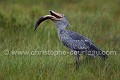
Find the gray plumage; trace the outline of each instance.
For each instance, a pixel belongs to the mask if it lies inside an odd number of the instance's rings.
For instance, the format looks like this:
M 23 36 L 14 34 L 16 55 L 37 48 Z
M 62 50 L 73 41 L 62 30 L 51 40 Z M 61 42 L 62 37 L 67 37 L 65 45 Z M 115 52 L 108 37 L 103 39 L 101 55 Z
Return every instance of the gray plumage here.
M 50 11 L 51 15 L 48 16 L 47 14 L 48 17 L 44 16 L 46 18 L 41 17 L 43 18 L 38 19 L 38 21 L 36 23 L 37 26 L 35 26 L 35 30 L 37 28 L 40 23 L 47 19 L 51 19 L 55 24 L 58 30 L 58 35 L 60 39 L 60 40 L 63 44 L 65 46 L 69 48 L 70 50 L 75 51 L 78 53 L 75 55 L 76 57 L 76 68 L 78 68 L 80 64 L 79 56 L 80 56 L 79 54 L 81 53 L 89 55 L 95 57 L 98 55 L 104 59 L 108 57 L 105 53 L 101 50 L 89 39 L 83 36 L 82 35 L 72 31 L 68 30 L 65 29 L 65 28 L 70 26 L 70 25 L 65 16 L 62 14 L 57 13 L 53 11 Z M 97 53 L 94 53 L 95 52 Z

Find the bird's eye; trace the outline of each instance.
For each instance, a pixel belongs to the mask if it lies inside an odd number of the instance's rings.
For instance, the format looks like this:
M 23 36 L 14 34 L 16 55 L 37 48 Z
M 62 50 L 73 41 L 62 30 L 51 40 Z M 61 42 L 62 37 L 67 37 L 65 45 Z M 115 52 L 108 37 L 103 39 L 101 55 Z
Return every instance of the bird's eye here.
M 67 17 L 65 16 L 64 16 L 65 18 Z
M 66 18 L 66 17 L 63 13 L 62 16 Z

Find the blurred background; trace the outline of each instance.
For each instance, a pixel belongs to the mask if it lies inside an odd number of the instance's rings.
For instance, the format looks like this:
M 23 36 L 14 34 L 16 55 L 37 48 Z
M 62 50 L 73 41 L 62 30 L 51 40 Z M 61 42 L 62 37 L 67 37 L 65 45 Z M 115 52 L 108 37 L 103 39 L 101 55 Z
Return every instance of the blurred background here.
M 120 57 L 119 55 L 120 51 L 120 0 L 0 0 L 0 65 L 0 80 L 17 80 L 15 79 L 22 80 L 62 80 L 66 79 L 73 80 L 81 79 L 84 80 L 89 79 L 94 80 L 92 79 L 99 80 L 116 80 L 120 79 L 120 61 L 119 63 Z M 88 60 L 83 58 L 83 61 L 79 70 L 77 71 L 73 70 L 75 69 L 74 61 L 74 57 L 68 54 L 69 55 L 63 56 L 33 56 L 29 55 L 25 56 L 15 55 L 6 55 L 4 54 L 5 50 L 9 51 L 25 51 L 40 50 L 38 51 L 47 50 L 53 50 L 70 51 L 65 47 L 63 46 L 59 40 L 57 33 L 57 30 L 55 26 L 52 21 L 48 20 L 42 23 L 36 31 L 35 33 L 34 30 L 34 25 L 38 18 L 47 14 L 49 14 L 49 10 L 51 10 L 64 14 L 67 18 L 69 22 L 73 27 L 69 28 L 68 29 L 72 30 L 81 34 L 89 38 L 104 51 L 116 51 L 116 55 L 112 56 L 109 56 L 109 57 L 105 62 L 98 59 L 92 60 L 94 61 Z

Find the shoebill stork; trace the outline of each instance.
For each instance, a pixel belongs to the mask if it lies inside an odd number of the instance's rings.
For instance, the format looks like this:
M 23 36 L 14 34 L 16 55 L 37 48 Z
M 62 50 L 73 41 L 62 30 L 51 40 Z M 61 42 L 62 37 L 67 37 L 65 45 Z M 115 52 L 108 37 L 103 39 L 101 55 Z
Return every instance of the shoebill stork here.
M 76 68 L 79 68 L 80 62 L 80 58 L 79 60 L 80 54 L 80 53 L 89 55 L 90 56 L 94 57 L 99 56 L 103 58 L 104 59 L 108 57 L 107 54 L 106 54 L 101 50 L 89 39 L 78 33 L 74 32 L 70 30 L 66 30 L 66 27 L 69 27 L 70 25 L 67 19 L 64 14 L 61 14 L 50 10 L 49 13 L 50 11 L 50 15 L 46 15 L 42 17 L 40 17 L 37 21 L 35 25 L 35 31 L 39 25 L 44 21 L 48 19 L 53 21 L 54 22 L 56 26 L 58 31 L 58 35 L 60 40 L 64 46 L 65 46 L 74 52 L 76 52 L 75 56 L 76 58 Z

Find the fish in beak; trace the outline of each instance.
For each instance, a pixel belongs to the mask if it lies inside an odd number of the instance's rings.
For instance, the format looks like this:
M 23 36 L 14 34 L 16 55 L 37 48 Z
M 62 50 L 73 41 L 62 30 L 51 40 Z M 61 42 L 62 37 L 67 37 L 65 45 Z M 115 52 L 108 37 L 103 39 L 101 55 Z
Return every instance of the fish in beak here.
M 40 24 L 44 21 L 49 19 L 53 21 L 56 21 L 61 19 L 62 17 L 63 19 L 63 15 L 61 14 L 50 10 L 49 13 L 50 11 L 50 15 L 46 15 L 41 17 L 37 20 L 35 24 L 35 27 L 34 32 Z

